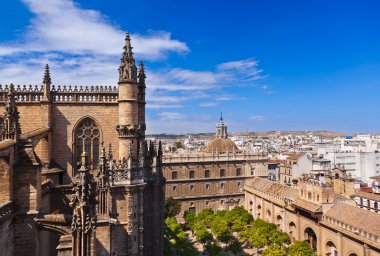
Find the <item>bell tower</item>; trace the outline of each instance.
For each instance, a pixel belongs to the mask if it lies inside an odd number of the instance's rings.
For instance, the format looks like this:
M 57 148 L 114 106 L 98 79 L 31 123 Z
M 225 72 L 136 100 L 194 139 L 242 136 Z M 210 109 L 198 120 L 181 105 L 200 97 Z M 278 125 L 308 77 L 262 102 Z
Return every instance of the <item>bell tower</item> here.
M 216 138 L 226 138 L 228 137 L 227 132 L 227 125 L 224 123 L 222 113 L 221 114 L 220 119 L 218 123 L 216 125 Z

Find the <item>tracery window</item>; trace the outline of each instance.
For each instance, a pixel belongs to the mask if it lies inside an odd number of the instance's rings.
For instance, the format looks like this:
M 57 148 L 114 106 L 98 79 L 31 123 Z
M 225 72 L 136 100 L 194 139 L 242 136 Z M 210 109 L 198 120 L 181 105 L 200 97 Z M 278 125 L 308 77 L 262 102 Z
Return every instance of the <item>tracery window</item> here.
M 87 160 L 90 164 L 92 169 L 98 166 L 99 160 L 100 133 L 99 127 L 98 127 L 93 119 L 89 118 L 85 118 L 77 127 L 75 131 L 75 144 L 76 150 L 75 154 L 76 156 L 77 166 L 80 165 L 80 156 L 83 152 L 87 152 Z

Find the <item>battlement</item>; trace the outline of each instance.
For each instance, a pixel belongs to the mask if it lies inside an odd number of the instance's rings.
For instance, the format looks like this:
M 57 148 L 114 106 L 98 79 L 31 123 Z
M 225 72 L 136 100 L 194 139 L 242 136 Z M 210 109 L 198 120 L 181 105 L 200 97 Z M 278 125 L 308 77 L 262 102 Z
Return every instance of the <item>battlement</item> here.
M 51 99 L 48 101 L 59 103 L 117 103 L 118 99 L 118 87 L 114 86 L 76 86 L 56 85 L 58 86 L 53 85 L 51 86 L 50 97 Z M 28 85 L 30 86 L 22 85 L 17 85 L 14 90 L 16 102 L 31 103 L 37 103 L 46 100 L 44 96 L 44 89 L 43 85 Z M 7 94 L 9 93 L 9 85 L 0 85 L 0 102 L 5 102 L 7 98 Z

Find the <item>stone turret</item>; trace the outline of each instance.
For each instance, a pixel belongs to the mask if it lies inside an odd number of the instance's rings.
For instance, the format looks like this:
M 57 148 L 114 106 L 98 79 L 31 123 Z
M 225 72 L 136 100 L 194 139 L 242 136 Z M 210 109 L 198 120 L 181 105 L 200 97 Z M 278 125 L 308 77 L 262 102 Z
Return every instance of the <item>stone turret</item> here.
M 136 68 L 132 50 L 130 35 L 127 32 L 125 40 L 124 52 L 123 52 L 119 69 L 119 95 L 118 99 L 119 107 L 118 123 L 117 130 L 119 134 L 119 158 L 128 157 L 129 144 L 132 144 L 133 158 L 137 158 L 138 146 L 144 134 L 145 126 L 139 123 L 139 108 L 138 97 L 139 91 L 137 77 L 137 68 Z

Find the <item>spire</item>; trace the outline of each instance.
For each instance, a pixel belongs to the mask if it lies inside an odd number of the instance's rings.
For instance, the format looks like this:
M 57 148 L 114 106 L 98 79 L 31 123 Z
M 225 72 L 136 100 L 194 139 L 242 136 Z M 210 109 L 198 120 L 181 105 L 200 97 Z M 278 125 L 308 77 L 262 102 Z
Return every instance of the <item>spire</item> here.
M 218 123 L 216 125 L 216 137 L 219 138 L 227 138 L 227 126 L 224 122 L 222 112 L 221 113 L 220 118 Z
M 48 83 L 51 84 L 51 79 L 50 75 L 49 66 L 50 65 L 46 64 L 45 69 L 44 77 L 43 82 L 44 84 Z
M 43 92 L 44 100 L 49 101 L 51 99 L 50 96 L 51 76 L 50 78 L 50 76 L 49 65 L 47 64 L 46 63 L 45 70 L 43 81 Z
M 129 80 L 136 81 L 137 77 L 137 70 L 134 59 L 132 50 L 133 48 L 131 45 L 131 39 L 129 34 L 127 31 L 125 39 L 125 46 L 123 47 L 124 51 L 121 58 L 121 61 L 119 69 L 119 82 L 124 82 L 125 80 Z
M 19 120 L 19 113 L 16 104 L 16 99 L 14 91 L 14 85 L 10 84 L 6 102 L 5 111 L 3 115 L 2 121 L 0 124 L 0 142 L 1 140 L 10 139 L 17 140 L 17 139 L 21 133 L 21 130 Z
M 146 76 L 145 74 L 144 65 L 142 61 L 140 61 L 139 64 L 138 79 L 139 83 L 139 87 L 146 88 L 145 80 Z
M 217 126 L 224 126 L 224 124 L 222 112 L 220 114 L 219 124 L 218 122 Z

